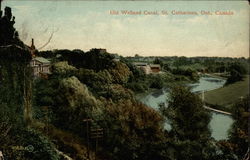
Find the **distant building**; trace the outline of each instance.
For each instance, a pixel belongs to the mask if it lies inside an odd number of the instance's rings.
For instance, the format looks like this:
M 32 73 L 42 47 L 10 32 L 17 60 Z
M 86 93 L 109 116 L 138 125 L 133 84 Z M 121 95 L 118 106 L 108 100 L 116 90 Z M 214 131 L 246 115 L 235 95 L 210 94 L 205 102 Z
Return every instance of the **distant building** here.
M 98 52 L 102 54 L 103 53 L 107 53 L 107 50 L 106 49 L 98 48 L 93 48 L 89 51 Z
M 31 68 L 32 67 L 33 72 L 33 76 L 36 77 L 41 77 L 45 76 L 50 73 L 50 61 L 42 57 L 36 57 L 32 58 L 32 59 L 30 63 Z
M 145 74 L 158 73 L 161 71 L 161 68 L 159 64 L 150 64 L 150 65 L 147 63 L 138 62 L 134 62 L 133 65 L 134 65 L 138 68 L 142 70 Z
M 135 62 L 132 64 L 134 65 L 138 68 L 142 70 L 145 74 L 150 74 L 151 72 L 151 71 L 150 67 L 147 63 Z
M 34 43 L 34 39 L 32 39 L 32 43 L 30 47 L 28 48 L 30 48 L 30 52 L 32 56 L 32 61 L 31 59 L 30 65 L 33 71 L 33 76 L 36 77 L 47 77 L 47 76 L 50 72 L 50 61 L 42 57 L 36 57 L 36 49 Z
M 158 64 L 150 64 L 150 68 L 152 73 L 157 73 L 161 71 L 161 66 Z

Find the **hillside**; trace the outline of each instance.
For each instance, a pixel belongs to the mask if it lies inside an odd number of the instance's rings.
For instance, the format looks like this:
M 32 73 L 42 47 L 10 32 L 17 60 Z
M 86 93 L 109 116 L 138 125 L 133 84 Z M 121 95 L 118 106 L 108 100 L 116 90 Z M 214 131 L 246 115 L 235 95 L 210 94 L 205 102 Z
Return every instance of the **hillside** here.
M 243 81 L 241 81 L 225 86 L 221 88 L 206 92 L 205 95 L 205 102 L 209 104 L 223 106 L 229 109 L 230 109 L 231 104 L 232 104 L 239 99 L 239 98 L 244 97 L 248 94 L 249 94 L 249 75 L 245 77 Z

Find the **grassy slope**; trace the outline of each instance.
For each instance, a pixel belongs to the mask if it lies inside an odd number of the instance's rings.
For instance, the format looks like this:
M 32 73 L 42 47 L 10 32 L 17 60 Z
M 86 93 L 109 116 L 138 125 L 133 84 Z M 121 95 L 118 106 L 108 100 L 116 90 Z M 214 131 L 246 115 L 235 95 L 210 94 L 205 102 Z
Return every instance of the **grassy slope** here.
M 84 141 L 83 139 L 69 132 L 59 129 L 52 125 L 49 125 L 48 134 L 49 139 L 53 141 L 56 144 L 57 148 L 64 152 L 68 156 L 72 157 L 73 159 L 90 160 L 107 160 L 107 158 L 101 157 L 100 156 L 100 151 L 95 159 L 95 154 L 93 150 L 90 150 L 90 156 L 91 157 L 87 158 L 87 146 L 83 143 Z M 46 135 L 47 133 L 46 134 L 45 124 L 38 121 L 34 121 L 32 125 L 32 127 L 40 131 Z
M 223 106 L 229 108 L 231 104 L 236 102 L 241 96 L 247 96 L 245 95 L 249 94 L 249 76 L 246 76 L 243 81 L 240 81 L 230 85 L 214 90 L 206 92 L 205 95 L 205 102 L 209 104 Z

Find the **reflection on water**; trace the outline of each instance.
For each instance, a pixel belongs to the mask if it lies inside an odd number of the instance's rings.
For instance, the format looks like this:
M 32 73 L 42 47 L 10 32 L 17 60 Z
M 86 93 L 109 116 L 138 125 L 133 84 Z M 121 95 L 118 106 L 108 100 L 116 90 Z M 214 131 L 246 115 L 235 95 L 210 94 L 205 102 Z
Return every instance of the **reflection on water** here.
M 140 97 L 139 100 L 143 103 L 157 110 L 159 109 L 159 104 L 164 103 L 166 104 L 166 101 L 169 95 L 169 92 L 165 89 L 159 89 L 161 90 L 156 90 L 147 95 L 143 97 Z M 159 94 L 160 93 L 162 94 Z
M 210 126 L 212 131 L 212 138 L 213 136 L 216 140 L 227 139 L 228 137 L 228 132 L 230 128 L 232 123 L 233 123 L 233 119 L 230 116 L 216 113 L 213 113 L 212 116 L 212 118 L 210 122 Z
M 212 131 L 212 137 L 213 137 L 217 140 L 226 139 L 227 137 L 227 132 L 230 128 L 230 127 L 233 122 L 232 118 L 229 116 L 221 114 L 213 113 L 212 114 L 212 118 L 210 122 L 210 127 Z M 169 91 L 166 89 L 161 89 L 152 92 L 145 96 L 137 98 L 141 101 L 141 102 L 157 110 L 159 109 L 159 104 L 163 103 L 167 106 L 167 100 L 169 96 Z M 226 81 L 221 79 L 209 77 L 201 77 L 198 83 L 189 84 L 187 85 L 191 87 L 191 92 L 196 92 L 207 91 L 215 89 L 222 87 L 225 83 Z M 171 126 L 166 122 L 165 125 L 165 129 L 170 130 Z
M 207 77 L 201 77 L 199 81 L 199 82 L 192 84 L 187 85 L 191 87 L 191 92 L 197 92 L 206 91 L 213 90 L 218 88 L 223 87 L 224 83 L 225 85 L 226 80 L 218 79 L 219 78 Z

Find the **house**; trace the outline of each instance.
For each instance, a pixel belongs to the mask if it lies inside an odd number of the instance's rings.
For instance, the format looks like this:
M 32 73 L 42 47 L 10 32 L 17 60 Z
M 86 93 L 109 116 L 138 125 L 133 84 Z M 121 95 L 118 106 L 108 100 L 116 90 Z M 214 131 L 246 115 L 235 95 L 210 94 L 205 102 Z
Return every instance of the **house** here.
M 158 64 L 150 64 L 150 68 L 152 73 L 159 73 L 161 70 L 161 66 Z
M 156 73 L 160 73 L 161 69 L 161 66 L 158 64 L 151 64 L 139 62 L 134 62 L 133 65 L 140 69 L 146 74 Z
M 32 55 L 32 60 L 30 61 L 30 65 L 33 71 L 33 76 L 36 77 L 47 77 L 47 76 L 50 72 L 50 61 L 42 57 L 37 57 L 35 53 L 36 53 L 37 50 L 36 49 L 34 43 L 34 39 L 32 39 L 32 43 L 30 47 L 29 47 L 31 55 Z
M 33 76 L 36 77 L 41 77 L 46 75 L 50 73 L 50 61 L 42 57 L 33 57 L 30 63 L 30 65 L 32 68 L 33 72 Z
M 146 63 L 138 62 L 134 62 L 133 65 L 134 65 L 138 68 L 142 70 L 145 74 L 150 74 L 151 72 L 150 66 Z

